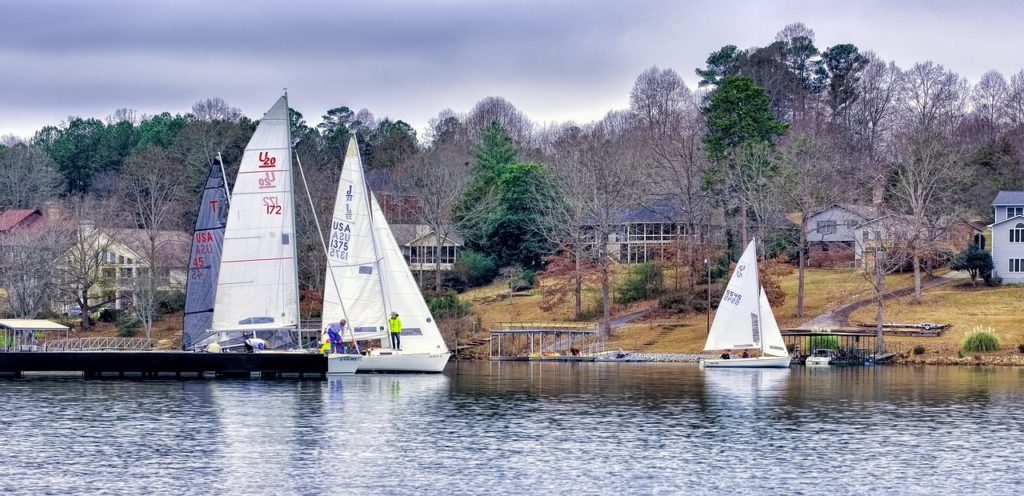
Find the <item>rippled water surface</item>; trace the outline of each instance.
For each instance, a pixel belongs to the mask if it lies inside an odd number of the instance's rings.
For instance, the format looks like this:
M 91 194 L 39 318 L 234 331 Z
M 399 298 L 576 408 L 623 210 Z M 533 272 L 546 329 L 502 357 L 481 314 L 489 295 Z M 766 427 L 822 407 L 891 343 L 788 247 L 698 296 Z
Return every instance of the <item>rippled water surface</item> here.
M 1024 489 L 1024 371 L 1008 369 L 876 367 L 823 370 L 699 370 L 696 366 L 673 364 L 552 364 L 463 362 L 440 375 L 363 375 L 323 381 L 273 380 L 85 380 L 77 378 L 30 378 L 0 381 L 0 494 L 386 494 L 855 493 L 1021 493 Z

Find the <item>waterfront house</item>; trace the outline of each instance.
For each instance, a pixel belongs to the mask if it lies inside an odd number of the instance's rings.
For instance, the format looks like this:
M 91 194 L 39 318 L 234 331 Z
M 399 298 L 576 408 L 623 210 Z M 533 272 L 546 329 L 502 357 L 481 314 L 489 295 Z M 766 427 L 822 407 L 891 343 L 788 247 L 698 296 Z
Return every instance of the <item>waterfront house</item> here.
M 923 262 L 929 266 L 944 265 L 954 254 L 963 250 L 972 244 L 984 248 L 983 228 L 978 224 L 962 218 L 946 217 L 931 221 L 930 226 L 923 228 L 917 237 L 918 249 L 923 256 Z M 858 267 L 871 268 L 874 252 L 880 249 L 889 250 L 903 241 L 914 239 L 913 218 L 908 215 L 891 213 L 859 224 L 854 249 L 855 263 Z
M 993 276 L 1001 277 L 1004 283 L 1024 283 L 1024 191 L 999 191 L 992 203 L 994 214 L 994 222 L 988 226 L 991 231 L 991 251 L 993 262 Z
M 392 224 L 391 229 L 411 270 L 415 272 L 430 272 L 436 270 L 440 260 L 440 271 L 452 271 L 464 246 L 464 240 L 450 228 L 444 229 L 444 233 L 439 235 L 430 226 L 421 224 Z M 439 252 L 438 237 L 442 238 Z
M 880 217 L 880 208 L 876 206 L 848 204 L 834 204 L 826 209 L 816 212 L 808 217 L 806 225 L 806 237 L 808 245 L 807 266 L 812 267 L 850 267 L 860 259 L 857 255 L 857 234 L 861 225 Z

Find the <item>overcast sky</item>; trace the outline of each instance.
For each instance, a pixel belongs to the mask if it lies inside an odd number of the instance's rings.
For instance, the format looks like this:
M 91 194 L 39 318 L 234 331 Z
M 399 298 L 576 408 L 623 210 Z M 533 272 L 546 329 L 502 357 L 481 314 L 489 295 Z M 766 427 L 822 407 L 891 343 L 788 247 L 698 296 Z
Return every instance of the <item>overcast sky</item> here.
M 29 136 L 43 125 L 59 123 L 71 115 L 102 118 L 123 106 L 147 114 L 165 111 L 184 113 L 199 99 L 218 95 L 251 117 L 259 117 L 287 86 L 291 104 L 313 124 L 328 108 L 343 105 L 406 121 L 420 131 L 430 117 L 446 107 L 462 113 L 485 96 L 504 96 L 536 122 L 589 121 L 628 104 L 628 93 L 638 73 L 653 65 L 673 68 L 694 85 L 693 71 L 713 51 L 728 43 L 746 47 L 767 45 L 782 26 L 799 20 L 816 31 L 818 48 L 849 42 L 905 67 L 931 58 L 975 82 L 984 71 L 997 68 L 1007 76 L 1024 68 L 1024 6 L 1016 1 L 956 2 L 943 0 L 773 1 L 624 1 L 620 0 L 516 1 L 220 1 L 0 0 L 0 135 Z

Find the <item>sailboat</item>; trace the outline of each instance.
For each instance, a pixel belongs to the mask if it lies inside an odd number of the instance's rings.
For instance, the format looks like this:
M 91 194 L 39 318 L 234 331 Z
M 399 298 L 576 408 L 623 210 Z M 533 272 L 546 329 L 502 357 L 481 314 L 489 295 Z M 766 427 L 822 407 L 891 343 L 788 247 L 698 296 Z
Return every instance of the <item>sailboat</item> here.
M 246 338 L 246 344 L 257 347 L 286 348 L 294 344 L 293 332 L 300 326 L 297 250 L 295 235 L 295 204 L 292 176 L 292 148 L 287 99 L 287 95 L 281 97 L 263 117 L 245 149 L 230 197 L 231 207 L 224 222 L 223 243 L 211 323 L 209 332 L 226 334 L 241 334 Z M 343 364 L 343 370 L 336 367 L 330 371 L 340 373 L 354 373 L 359 357 L 354 357 Z
M 785 368 L 790 366 L 790 358 L 779 328 L 758 276 L 755 241 L 751 240 L 737 264 L 716 312 L 704 350 L 760 349 L 760 356 L 745 358 L 702 359 L 700 367 L 761 368 Z
M 368 349 L 358 367 L 358 372 L 441 372 L 449 359 L 450 353 L 376 199 L 368 186 L 356 139 L 352 137 L 349 142 L 338 187 L 327 250 L 328 261 L 322 314 L 324 322 L 335 322 L 344 317 L 356 340 L 365 343 L 380 340 L 382 347 Z M 391 349 L 388 337 L 388 316 L 397 311 L 402 324 L 400 349 Z
M 211 339 L 208 332 L 211 328 L 224 234 L 224 230 L 228 209 L 228 195 L 222 165 L 211 167 L 204 189 L 194 229 L 187 273 L 183 327 L 182 350 L 192 350 L 203 347 Z

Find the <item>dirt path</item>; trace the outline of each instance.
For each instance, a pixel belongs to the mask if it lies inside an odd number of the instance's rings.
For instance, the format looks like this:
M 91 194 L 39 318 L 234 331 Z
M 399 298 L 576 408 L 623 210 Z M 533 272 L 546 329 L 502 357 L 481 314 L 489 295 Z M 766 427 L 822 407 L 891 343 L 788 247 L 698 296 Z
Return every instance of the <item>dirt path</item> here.
M 835 308 L 798 326 L 803 329 L 809 329 L 817 327 L 824 328 L 850 327 L 849 317 L 857 309 L 874 303 L 874 298 L 866 298 Z M 967 280 L 968 276 L 964 272 L 954 271 L 935 278 L 922 281 L 922 292 L 935 287 L 959 281 Z M 884 301 L 912 294 L 914 290 L 913 286 L 888 292 L 883 295 Z

